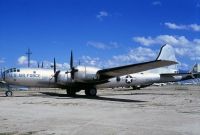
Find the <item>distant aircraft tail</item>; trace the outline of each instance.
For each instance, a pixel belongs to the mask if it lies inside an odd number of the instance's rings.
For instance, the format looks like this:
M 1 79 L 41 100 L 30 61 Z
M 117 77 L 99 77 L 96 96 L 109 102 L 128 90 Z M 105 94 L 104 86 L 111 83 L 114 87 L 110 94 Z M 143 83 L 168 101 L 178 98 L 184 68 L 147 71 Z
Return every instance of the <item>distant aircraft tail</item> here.
M 160 50 L 159 54 L 157 58 L 157 60 L 165 60 L 174 61 L 178 62 L 177 61 L 173 47 L 167 44 L 163 46 L 162 46 Z M 151 71 L 151 72 L 156 73 L 161 73 L 159 74 L 168 73 L 176 73 L 178 72 L 177 65 L 171 65 L 173 66 L 164 67 L 152 70 Z
M 191 73 L 199 73 L 200 69 L 200 65 L 199 64 L 195 64 L 190 72 Z

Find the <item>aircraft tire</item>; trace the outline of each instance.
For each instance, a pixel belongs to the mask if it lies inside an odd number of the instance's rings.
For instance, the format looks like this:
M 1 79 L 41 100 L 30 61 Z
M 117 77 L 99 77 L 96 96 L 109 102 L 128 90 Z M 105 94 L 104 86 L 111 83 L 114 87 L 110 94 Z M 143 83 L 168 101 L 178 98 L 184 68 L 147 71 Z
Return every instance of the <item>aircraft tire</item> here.
M 92 96 L 92 97 L 96 96 L 97 92 L 97 89 L 95 88 L 90 88 L 92 89 L 87 89 L 85 90 L 85 94 L 88 96 Z
M 6 97 L 11 97 L 13 95 L 12 91 L 6 91 L 5 93 Z

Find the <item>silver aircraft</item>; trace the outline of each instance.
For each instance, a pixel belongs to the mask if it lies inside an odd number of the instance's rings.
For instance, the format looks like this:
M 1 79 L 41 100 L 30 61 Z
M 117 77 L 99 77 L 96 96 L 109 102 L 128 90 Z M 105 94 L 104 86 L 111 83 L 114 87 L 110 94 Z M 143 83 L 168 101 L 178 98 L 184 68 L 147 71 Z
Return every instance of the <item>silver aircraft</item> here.
M 10 85 L 14 85 L 30 87 L 59 88 L 66 89 L 68 96 L 74 96 L 78 92 L 84 89 L 87 96 L 96 96 L 98 88 L 104 88 L 109 87 L 109 85 L 113 83 L 113 79 L 117 78 L 117 79 L 124 75 L 138 73 L 148 70 L 177 64 L 177 62 L 171 60 L 165 59 L 161 57 L 163 46 L 157 59 L 152 61 L 135 64 L 133 64 L 122 66 L 111 68 L 104 69 L 100 69 L 96 67 L 84 66 L 79 66 L 75 67 L 73 63 L 73 55 L 71 51 L 70 65 L 70 69 L 66 70 L 57 70 L 56 66 L 56 62 L 54 58 L 54 69 L 32 68 L 11 68 L 1 73 L 1 83 L 3 83 L 7 86 L 8 90 L 5 92 L 6 96 L 12 96 L 12 90 L 10 89 Z M 134 81 L 136 80 L 132 80 L 132 82 Z M 126 83 L 127 84 L 128 80 Z

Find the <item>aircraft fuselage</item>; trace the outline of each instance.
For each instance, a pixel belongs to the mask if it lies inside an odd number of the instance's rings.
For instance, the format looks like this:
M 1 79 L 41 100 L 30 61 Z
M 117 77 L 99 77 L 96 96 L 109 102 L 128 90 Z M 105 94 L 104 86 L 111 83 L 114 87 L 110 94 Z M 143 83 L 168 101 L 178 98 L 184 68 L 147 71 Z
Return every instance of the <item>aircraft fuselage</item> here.
M 48 88 L 61 87 L 67 87 L 69 86 L 77 80 L 72 80 L 70 72 L 60 71 L 57 80 L 56 84 L 55 82 L 54 71 L 50 69 L 25 68 L 17 69 L 14 68 L 9 70 L 5 71 L 5 81 L 10 84 L 13 85 L 18 85 L 30 87 L 43 87 Z M 183 76 L 179 76 L 163 77 L 159 75 L 161 74 L 142 72 L 144 73 L 138 73 L 126 75 L 109 79 L 107 83 L 97 84 L 96 84 L 91 87 L 100 88 L 105 88 L 124 87 L 135 86 L 148 85 L 154 83 L 161 83 L 179 81 L 183 79 Z M 88 77 L 85 78 L 92 79 L 90 77 L 91 76 L 94 80 L 95 78 L 92 73 L 90 76 L 88 76 L 88 73 L 87 75 Z M 78 76 L 78 74 L 74 74 L 78 77 L 75 78 L 80 78 L 78 81 L 80 82 L 81 80 L 81 76 Z M 81 73 L 82 76 L 85 74 Z

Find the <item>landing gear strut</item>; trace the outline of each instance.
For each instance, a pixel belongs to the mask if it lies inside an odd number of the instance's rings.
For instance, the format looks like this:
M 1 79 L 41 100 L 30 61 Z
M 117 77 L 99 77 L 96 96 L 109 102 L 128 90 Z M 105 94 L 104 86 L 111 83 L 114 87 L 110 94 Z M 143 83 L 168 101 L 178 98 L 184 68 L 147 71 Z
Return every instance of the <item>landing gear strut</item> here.
M 86 89 L 85 92 L 86 95 L 89 96 L 94 96 L 92 97 L 96 96 L 97 92 L 97 89 L 95 88 L 89 88 L 91 89 Z
M 67 89 L 66 91 L 68 96 L 75 96 L 76 94 L 76 90 L 72 89 Z

